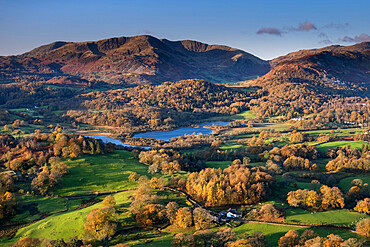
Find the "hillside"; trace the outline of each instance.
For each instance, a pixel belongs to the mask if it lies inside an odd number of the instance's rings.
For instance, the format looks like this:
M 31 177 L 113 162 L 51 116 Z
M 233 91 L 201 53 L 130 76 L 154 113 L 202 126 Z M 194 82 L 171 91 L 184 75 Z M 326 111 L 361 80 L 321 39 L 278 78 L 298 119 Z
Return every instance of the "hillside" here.
M 316 49 L 297 51 L 275 59 L 270 62 L 272 69 L 266 75 L 251 82 L 252 85 L 266 86 L 273 84 L 299 84 L 311 91 L 331 95 L 335 94 L 353 96 L 369 96 L 370 70 L 370 42 L 364 42 L 351 46 L 343 47 L 337 45 Z
M 74 77 L 74 80 L 85 79 L 92 81 L 102 81 L 114 84 L 138 84 L 147 82 L 156 83 L 161 83 L 165 81 L 175 81 L 185 79 L 203 79 L 213 82 L 234 82 L 248 79 L 263 75 L 269 71 L 269 63 L 246 52 L 225 46 L 217 45 L 210 45 L 191 40 L 177 41 L 171 41 L 146 35 L 141 36 L 112 38 L 93 42 L 57 42 L 42 46 L 24 54 L 17 56 L 0 57 L 0 83 L 20 82 L 24 80 L 33 81 L 47 81 L 56 76 Z
M 65 116 L 76 122 L 94 125 L 119 127 L 123 132 L 128 133 L 137 132 L 145 130 L 158 130 L 169 129 L 181 126 L 188 126 L 194 123 L 200 122 L 204 119 L 211 116 L 218 116 L 233 115 L 242 111 L 248 108 L 248 103 L 254 94 L 217 85 L 201 80 L 189 80 L 191 79 L 177 82 L 167 82 L 161 85 L 154 86 L 148 85 L 144 85 L 126 89 L 111 90 L 102 92 L 98 91 L 80 95 L 60 103 L 59 107 L 68 111 Z
M 340 46 L 331 46 L 317 49 L 297 51 L 275 59 L 270 62 L 272 69 L 265 75 L 257 79 L 241 82 L 240 85 L 245 86 L 256 86 L 260 88 L 259 92 L 261 97 L 253 101 L 251 106 L 258 116 L 277 116 L 283 114 L 290 117 L 324 111 L 331 111 L 334 103 L 336 106 L 336 110 L 342 115 L 344 111 L 354 111 L 348 107 L 354 104 L 365 104 L 366 98 L 370 96 L 370 42 L 364 42 L 351 46 L 344 47 Z

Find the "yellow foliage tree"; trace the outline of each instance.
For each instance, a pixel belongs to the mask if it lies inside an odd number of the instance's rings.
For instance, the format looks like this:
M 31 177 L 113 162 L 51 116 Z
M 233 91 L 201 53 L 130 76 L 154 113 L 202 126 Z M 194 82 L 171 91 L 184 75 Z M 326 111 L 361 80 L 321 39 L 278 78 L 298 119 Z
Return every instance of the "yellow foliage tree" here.
M 359 201 L 354 209 L 354 210 L 359 212 L 361 213 L 370 214 L 370 198 L 366 198 L 363 200 Z

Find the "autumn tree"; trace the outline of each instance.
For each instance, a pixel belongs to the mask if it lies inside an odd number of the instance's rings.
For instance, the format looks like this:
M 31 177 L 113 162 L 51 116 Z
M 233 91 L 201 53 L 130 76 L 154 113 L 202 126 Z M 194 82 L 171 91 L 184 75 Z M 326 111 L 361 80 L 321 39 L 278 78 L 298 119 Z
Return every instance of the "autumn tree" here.
M 36 177 L 32 180 L 31 187 L 33 189 L 37 191 L 41 194 L 44 194 L 48 189 L 50 185 L 51 184 L 55 182 L 55 178 L 51 179 L 53 180 L 49 182 L 49 177 L 50 173 L 48 167 L 45 165 L 43 168 L 42 172 L 38 173 L 37 177 Z
M 177 226 L 181 227 L 182 228 L 186 228 L 190 227 L 193 223 L 193 219 L 191 209 L 186 207 L 183 207 L 178 210 L 176 214 L 176 222 Z
M 150 204 L 145 206 L 141 209 L 139 211 L 136 215 L 136 219 L 138 223 L 142 226 L 153 226 L 164 222 L 166 218 L 165 211 L 163 206 L 159 204 Z
M 171 243 L 172 246 L 177 247 L 194 247 L 195 245 L 195 236 L 194 238 L 193 234 L 179 233 L 175 235 Z
M 341 247 L 360 247 L 364 246 L 364 241 L 359 239 L 354 238 L 350 238 L 346 240 L 342 243 L 341 242 Z
M 176 222 L 176 218 L 177 212 L 179 208 L 178 204 L 176 202 L 172 201 L 170 202 L 166 205 L 166 215 L 171 224 L 174 224 Z
M 0 221 L 9 217 L 15 214 L 15 210 L 16 202 L 14 194 L 10 192 L 6 191 L 7 192 L 1 192 L 0 190 Z
M 228 204 L 249 204 L 264 201 L 270 192 L 271 192 L 270 187 L 274 180 L 274 177 L 270 174 L 257 167 L 253 168 L 250 168 L 246 165 L 239 165 L 235 164 L 223 170 L 219 169 L 209 168 L 204 169 L 199 172 L 194 172 L 188 175 L 186 182 L 186 191 L 197 200 L 204 202 L 208 206 L 216 206 Z
M 360 187 L 364 185 L 362 184 L 364 184 L 362 179 L 353 179 L 351 182 L 351 186 L 356 186 Z
M 216 233 L 208 229 L 206 230 L 200 230 L 195 232 L 194 235 L 197 245 L 198 246 L 202 246 L 206 247 L 208 246 L 212 246 L 211 244 L 214 240 L 216 236 Z
M 230 247 L 251 247 L 256 245 L 252 245 L 248 239 L 239 239 L 234 242 L 230 243 Z
M 313 230 L 309 229 L 308 229 L 304 231 L 300 237 L 300 240 L 299 241 L 301 245 L 304 245 L 305 242 L 316 237 L 317 237 L 317 235 Z
M 328 162 L 325 168 L 329 171 L 361 171 L 365 172 L 370 171 L 370 162 L 369 150 L 364 149 L 364 152 L 360 153 L 361 152 L 357 149 L 352 149 L 349 148 L 345 149 L 341 149 L 336 152 L 337 156 L 333 159 Z
M 365 198 L 364 200 L 358 201 L 358 202 L 355 208 L 354 209 L 354 210 L 359 212 L 361 213 L 370 214 L 370 198 Z
M 319 209 L 321 206 L 321 196 L 315 191 L 314 190 L 310 190 L 307 195 L 306 202 L 306 206 L 315 209 Z
M 208 229 L 211 225 L 211 220 L 208 211 L 202 208 L 198 207 L 193 210 L 194 225 L 197 230 L 201 230 Z
M 40 239 L 36 238 L 31 238 L 25 237 L 27 238 L 22 238 L 16 242 L 13 246 L 14 247 L 36 247 L 41 246 L 42 242 Z
M 332 208 L 343 208 L 345 204 L 344 201 L 343 195 L 339 188 L 337 187 L 333 187 L 331 188 L 325 185 L 323 185 L 320 189 L 322 200 L 322 208 L 326 209 L 331 207 Z
M 111 206 L 107 205 L 100 208 L 96 208 L 91 211 L 88 215 L 84 225 L 85 230 L 87 237 L 91 239 L 95 239 L 99 240 L 108 239 L 113 236 L 116 230 L 116 225 L 113 221 L 113 216 L 115 213 L 115 209 Z M 112 201 L 109 198 L 105 203 L 106 205 L 108 201 Z
M 152 204 L 156 204 L 154 203 L 158 202 L 159 198 L 154 192 L 151 188 L 148 183 L 143 183 L 145 184 L 140 185 L 133 195 L 133 199 L 130 206 L 130 211 L 135 214 L 137 214 L 141 208 L 142 208 L 147 205 Z
M 320 194 L 315 191 L 306 189 L 301 189 L 294 191 L 289 191 L 287 199 L 289 205 L 295 207 L 300 207 L 304 208 L 308 207 L 314 209 L 318 209 L 323 208 L 321 209 L 336 208 L 343 208 L 345 204 L 342 192 L 340 191 L 338 187 L 330 187 L 323 185 L 320 189 Z
M 272 204 L 266 204 L 262 206 L 259 212 L 260 214 L 265 216 L 266 218 L 271 219 L 276 219 L 280 217 L 281 217 L 281 212 L 276 209 Z
M 262 232 L 254 232 L 246 239 L 239 239 L 229 244 L 230 247 L 265 247 L 267 246 L 267 242 L 266 237 Z
M 41 172 L 36 175 L 38 176 L 34 178 L 31 183 L 31 188 L 41 194 L 45 194 L 48 190 L 50 188 L 56 185 L 61 179 L 64 174 L 67 173 L 67 167 L 65 163 L 56 161 L 51 159 L 51 165 L 50 169 L 46 164 L 43 167 Z
M 110 196 L 105 197 L 103 201 L 102 202 L 102 207 L 106 207 L 106 206 L 114 208 L 116 207 L 116 203 L 115 199 L 112 195 L 108 195 Z
M 363 237 L 369 238 L 370 236 L 370 218 L 365 218 L 367 219 L 363 219 L 356 224 L 356 232 L 360 235 L 365 236 Z
M 319 246 L 321 247 L 323 242 L 323 238 L 318 236 L 317 237 L 310 239 L 304 242 L 303 245 L 304 247 Z
M 163 189 L 163 188 L 166 184 L 166 179 L 162 177 L 152 177 L 150 181 L 150 187 L 154 189 Z
M 266 165 L 267 170 L 272 173 L 275 174 L 282 174 L 282 168 L 277 164 L 271 160 L 267 160 Z
M 234 241 L 236 238 L 236 233 L 229 227 L 222 227 L 218 232 L 217 230 L 216 236 L 218 243 L 221 243 L 221 246 L 225 245 L 227 243 Z
M 289 205 L 295 207 L 305 207 L 307 206 L 306 201 L 308 196 L 309 190 L 305 189 L 304 190 L 300 189 L 295 191 L 290 191 L 288 194 L 287 200 Z
M 303 142 L 304 138 L 305 137 L 301 134 L 303 133 L 297 132 L 295 129 L 291 134 L 289 138 L 289 141 L 295 143 L 299 143 Z
M 69 156 L 71 158 L 75 158 L 81 155 L 82 153 L 80 146 L 76 144 L 73 140 L 74 139 L 70 139 L 73 141 L 70 141 L 68 149 L 69 149 L 69 151 L 67 157 Z
M 139 174 L 135 172 L 131 172 L 128 178 L 130 180 L 128 181 L 133 181 L 134 182 L 138 181 L 138 180 L 140 176 Z
M 312 170 L 313 168 L 313 167 L 308 159 L 300 158 L 302 157 L 291 156 L 284 161 L 283 166 L 285 170 Z
M 334 234 L 330 234 L 325 237 L 320 237 L 312 230 L 309 229 L 304 231 L 300 237 L 297 231 L 291 230 L 287 232 L 284 236 L 280 238 L 279 242 L 279 246 L 283 246 L 292 247 L 296 246 L 307 247 L 317 246 L 328 247 L 362 247 L 364 242 L 358 239 L 351 238 L 344 241 L 340 236 Z
M 125 243 L 120 243 L 113 246 L 116 247 L 129 247 L 131 246 Z
M 0 176 L 0 192 L 10 191 L 14 190 L 14 181 L 12 177 L 8 174 L 4 173 L 1 173 Z
M 289 230 L 284 236 L 280 238 L 278 243 L 279 247 L 293 247 L 297 245 L 298 245 L 299 241 L 299 234 L 298 232 L 294 230 Z
M 327 236 L 323 241 L 323 246 L 327 246 L 329 247 L 333 246 L 337 246 L 339 247 L 343 241 L 343 240 L 340 236 L 333 234 L 331 234 Z

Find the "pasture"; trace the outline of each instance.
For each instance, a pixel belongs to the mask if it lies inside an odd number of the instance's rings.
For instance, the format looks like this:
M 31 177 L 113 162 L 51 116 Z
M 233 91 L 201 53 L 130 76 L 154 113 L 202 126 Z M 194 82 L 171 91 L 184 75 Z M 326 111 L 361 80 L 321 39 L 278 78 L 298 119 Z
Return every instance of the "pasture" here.
M 366 144 L 368 144 L 368 142 L 362 141 L 337 141 L 333 142 L 329 142 L 317 145 L 316 148 L 317 146 L 318 151 L 324 153 L 328 150 L 333 148 L 342 147 L 351 146 L 351 148 L 356 148 L 360 150 L 361 150 L 362 146 Z
M 333 225 L 354 227 L 357 222 L 361 219 L 368 217 L 370 217 L 365 214 L 361 214 L 357 212 L 345 209 L 341 209 L 331 210 L 320 212 L 313 212 L 298 208 L 288 207 L 290 208 L 285 209 L 285 222 L 299 223 L 318 224 Z
M 148 175 L 147 170 L 148 166 L 140 163 L 127 151 L 115 151 L 114 153 L 102 155 L 84 155 L 75 159 L 66 161 L 69 171 L 63 178 L 62 182 L 52 190 L 55 195 L 68 196 L 90 194 L 97 192 L 110 192 L 137 188 L 137 182 L 128 181 L 128 177 L 132 172 L 136 172 L 141 175 Z
M 83 225 L 86 219 L 86 216 L 90 213 L 92 209 L 96 208 L 101 207 L 101 202 L 88 207 L 82 209 L 65 212 L 57 213 L 21 229 L 17 231 L 16 235 L 11 239 L 0 239 L 0 246 L 8 246 L 16 242 L 21 238 L 25 237 L 47 239 L 61 239 L 68 240 L 75 237 L 82 238 L 84 234 L 84 230 Z M 130 202 L 129 198 L 133 193 L 133 191 L 124 192 L 118 193 L 114 195 L 118 207 L 128 207 Z M 126 213 L 119 216 L 121 220 L 125 218 L 130 216 Z
M 342 191 L 348 191 L 352 186 L 351 187 L 351 182 L 355 179 L 361 179 L 363 182 L 364 183 L 370 184 L 370 176 L 367 174 L 357 174 L 359 175 L 347 177 L 339 181 L 338 186 Z

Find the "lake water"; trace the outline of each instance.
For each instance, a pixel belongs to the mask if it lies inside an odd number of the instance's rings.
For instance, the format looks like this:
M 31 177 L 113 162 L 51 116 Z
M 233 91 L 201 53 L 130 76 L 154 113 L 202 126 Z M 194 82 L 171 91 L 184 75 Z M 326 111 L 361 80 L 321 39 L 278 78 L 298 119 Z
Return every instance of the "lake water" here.
M 213 129 L 204 127 L 209 126 L 217 125 L 224 126 L 229 124 L 229 122 L 219 121 L 215 121 L 217 122 L 211 122 L 199 125 L 199 128 L 190 127 L 186 127 L 173 130 L 169 131 L 162 131 L 150 132 L 140 133 L 133 136 L 135 138 L 153 138 L 159 140 L 169 141 L 171 138 L 181 136 L 190 135 L 195 133 L 196 134 L 211 134 L 213 133 Z
M 146 147 L 131 145 L 123 143 L 120 139 L 116 139 L 105 136 L 95 135 L 88 135 L 85 137 L 92 137 L 96 139 L 98 139 L 104 142 L 105 143 L 112 143 L 116 145 L 120 145 L 124 147 L 138 147 L 146 149 L 150 149 L 150 147 Z
M 175 137 L 189 135 L 194 134 L 212 134 L 213 130 L 212 128 L 204 128 L 209 127 L 215 125 L 224 126 L 229 124 L 229 122 L 219 121 L 215 122 L 211 122 L 199 125 L 199 128 L 190 127 L 186 127 L 177 129 L 170 131 L 162 131 L 150 132 L 140 133 L 133 136 L 136 138 L 153 138 L 159 140 L 169 141 L 171 138 Z M 109 143 L 108 142 L 125 147 L 138 147 L 146 149 L 150 149 L 151 147 L 140 146 L 125 144 L 119 139 L 115 139 L 110 137 L 98 135 L 88 135 L 85 137 L 92 137 L 101 140 L 105 143 Z

